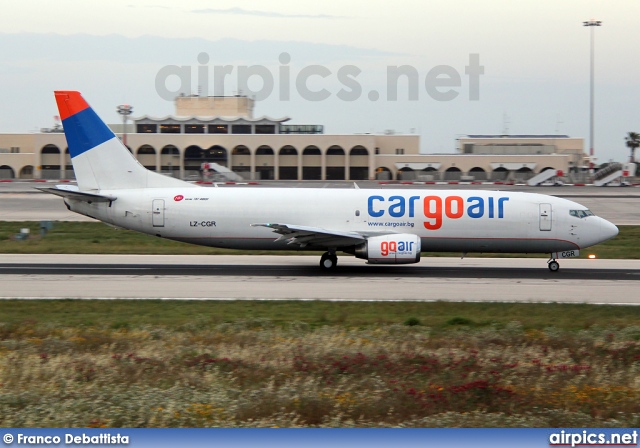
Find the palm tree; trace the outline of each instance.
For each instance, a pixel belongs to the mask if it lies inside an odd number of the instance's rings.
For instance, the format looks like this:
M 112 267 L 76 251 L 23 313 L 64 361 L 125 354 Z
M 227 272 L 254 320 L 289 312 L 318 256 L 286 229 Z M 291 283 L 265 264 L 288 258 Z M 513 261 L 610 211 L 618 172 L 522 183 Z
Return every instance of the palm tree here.
M 626 146 L 630 148 L 631 152 L 630 161 L 632 164 L 635 160 L 635 156 L 634 154 L 636 148 L 640 147 L 640 134 L 635 132 L 629 132 L 627 136 L 625 137 L 626 145 Z

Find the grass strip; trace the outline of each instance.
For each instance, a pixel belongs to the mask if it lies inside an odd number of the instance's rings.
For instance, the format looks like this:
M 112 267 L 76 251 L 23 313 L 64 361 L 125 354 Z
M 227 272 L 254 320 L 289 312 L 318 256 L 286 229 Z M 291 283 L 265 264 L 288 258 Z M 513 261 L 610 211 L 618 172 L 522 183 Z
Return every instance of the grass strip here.
M 503 327 L 516 320 L 526 329 L 542 329 L 552 326 L 563 331 L 577 331 L 587 329 L 595 325 L 619 328 L 640 325 L 640 307 L 604 305 L 547 303 L 407 302 L 386 302 L 264 301 L 118 300 L 1 300 L 0 305 L 0 321 L 7 325 L 37 324 L 42 325 L 59 325 L 71 328 L 93 327 L 102 328 L 140 328 L 148 325 L 164 327 L 173 330 L 195 326 L 202 329 L 212 328 L 219 324 L 249 319 L 266 320 L 275 325 L 286 325 L 292 322 L 300 322 L 313 327 L 337 325 L 345 328 L 400 324 L 428 326 L 434 330 L 446 331 L 453 328 Z
M 640 387 L 637 380 L 640 355 L 639 307 L 547 304 L 391 303 L 112 301 L 60 301 L 1 301 L 0 308 L 0 427 L 533 427 L 637 427 L 640 423 Z

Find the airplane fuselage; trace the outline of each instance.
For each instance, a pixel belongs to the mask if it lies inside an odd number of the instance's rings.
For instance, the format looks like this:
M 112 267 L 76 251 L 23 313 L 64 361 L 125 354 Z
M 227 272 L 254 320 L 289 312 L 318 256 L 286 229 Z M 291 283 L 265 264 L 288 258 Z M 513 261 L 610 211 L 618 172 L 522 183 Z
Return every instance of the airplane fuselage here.
M 120 190 L 112 192 L 119 198 L 111 203 L 90 203 L 69 199 L 65 200 L 72 210 L 117 226 L 174 240 L 215 247 L 258 250 L 299 249 L 282 241 L 277 241 L 272 231 L 264 227 L 252 227 L 252 224 L 269 222 L 290 223 L 335 231 L 354 232 L 368 236 L 392 233 L 417 235 L 421 241 L 423 252 L 451 251 L 468 252 L 513 252 L 546 253 L 580 249 L 602 241 L 602 233 L 615 226 L 594 215 L 579 217 L 570 212 L 586 210 L 584 206 L 562 198 L 532 193 L 472 190 L 396 190 L 288 188 L 202 188 L 169 188 Z M 307 249 L 319 249 L 311 245 Z

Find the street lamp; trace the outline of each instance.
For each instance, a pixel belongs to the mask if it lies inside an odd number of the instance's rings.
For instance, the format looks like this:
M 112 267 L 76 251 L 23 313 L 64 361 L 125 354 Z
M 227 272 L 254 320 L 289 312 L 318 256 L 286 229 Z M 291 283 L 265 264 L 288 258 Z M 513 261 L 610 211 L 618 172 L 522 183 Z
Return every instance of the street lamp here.
M 133 107 L 129 105 L 125 104 L 126 105 L 121 105 L 117 106 L 117 112 L 122 116 L 123 124 L 123 142 L 125 146 L 127 146 L 127 142 L 126 123 L 128 119 L 128 116 L 132 114 L 133 112 Z
M 601 26 L 602 22 L 593 20 L 583 22 L 583 26 L 591 27 L 590 36 L 590 158 L 589 167 L 592 171 L 594 167 L 593 159 L 594 161 L 594 27 Z

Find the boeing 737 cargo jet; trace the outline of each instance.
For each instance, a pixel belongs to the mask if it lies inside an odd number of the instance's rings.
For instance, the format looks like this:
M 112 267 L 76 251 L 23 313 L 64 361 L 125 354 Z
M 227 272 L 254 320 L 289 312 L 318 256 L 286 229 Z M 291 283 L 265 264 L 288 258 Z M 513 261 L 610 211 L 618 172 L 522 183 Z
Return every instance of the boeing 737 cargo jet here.
M 617 227 L 576 202 L 546 195 L 499 191 L 393 190 L 285 188 L 208 188 L 195 185 L 145 169 L 90 107 L 78 91 L 56 91 L 55 95 L 77 181 L 77 187 L 62 185 L 41 190 L 63 197 L 68 209 L 115 226 L 174 240 L 207 246 L 253 250 L 301 249 L 326 251 L 320 259 L 320 267 L 327 270 L 336 268 L 338 251 L 346 252 L 373 264 L 405 264 L 420 262 L 421 252 L 550 253 L 548 266 L 551 271 L 559 270 L 557 259 L 577 256 L 580 250 L 614 237 L 618 232 Z

